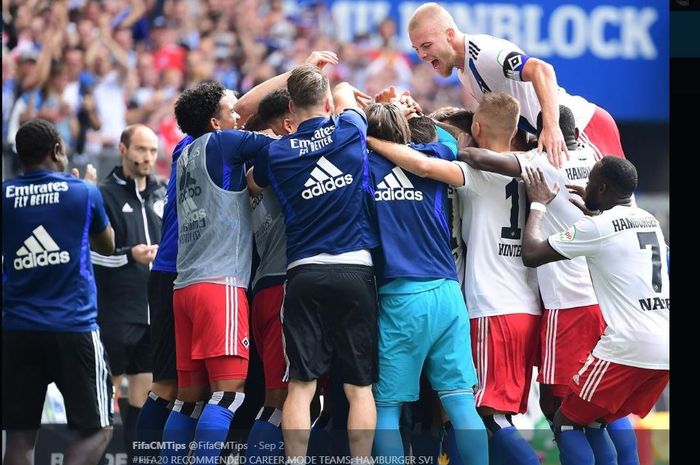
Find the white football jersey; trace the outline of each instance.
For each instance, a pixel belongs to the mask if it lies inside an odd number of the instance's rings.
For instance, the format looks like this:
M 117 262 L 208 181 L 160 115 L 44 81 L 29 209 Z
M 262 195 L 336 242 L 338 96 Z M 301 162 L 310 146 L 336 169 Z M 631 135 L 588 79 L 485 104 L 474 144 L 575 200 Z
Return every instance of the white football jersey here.
M 464 173 L 465 185 L 457 188 L 462 214 L 462 235 L 466 248 L 464 291 L 470 318 L 475 318 L 520 313 L 539 315 L 541 310 L 535 270 L 524 266 L 522 259 L 522 237 L 525 221 L 525 193 L 523 183 L 515 178 L 477 170 L 462 162 L 455 161 Z
M 490 92 L 503 92 L 512 96 L 519 102 L 521 117 L 527 120 L 530 126 L 528 132 L 535 133 L 537 117 L 541 107 L 532 83 L 522 81 L 521 73 L 524 66 L 529 57 L 516 45 L 506 40 L 483 34 L 475 35 L 465 35 L 465 60 L 464 69 L 459 71 L 458 76 L 465 87 L 477 101 L 481 102 L 485 93 Z M 563 88 L 559 87 L 558 98 L 558 104 L 569 107 L 573 113 L 576 121 L 576 126 L 582 131 L 587 126 L 595 111 L 596 106 L 581 97 L 569 95 Z
M 547 237 L 563 230 L 574 224 L 585 215 L 569 201 L 571 196 L 565 186 L 567 184 L 575 184 L 585 187 L 591 169 L 596 162 L 594 150 L 579 143 L 579 148 L 569 152 L 570 159 L 564 161 L 563 167 L 558 170 L 549 163 L 545 153 L 538 154 L 536 150 L 517 154 L 522 170 L 527 166 L 542 169 L 549 187 L 558 182 L 560 190 L 555 198 L 548 204 L 542 227 L 543 234 Z M 545 309 L 565 309 L 593 305 L 597 302 L 584 256 L 573 259 L 554 262 L 540 266 L 536 269 L 540 290 Z
M 594 217 L 585 217 L 566 230 L 549 237 L 549 243 L 557 252 L 568 258 L 585 256 L 603 316 L 608 326 L 592 353 L 597 358 L 625 365 L 649 369 L 669 369 L 669 324 L 670 310 L 669 283 L 665 241 L 657 220 L 645 210 L 629 206 L 617 206 Z

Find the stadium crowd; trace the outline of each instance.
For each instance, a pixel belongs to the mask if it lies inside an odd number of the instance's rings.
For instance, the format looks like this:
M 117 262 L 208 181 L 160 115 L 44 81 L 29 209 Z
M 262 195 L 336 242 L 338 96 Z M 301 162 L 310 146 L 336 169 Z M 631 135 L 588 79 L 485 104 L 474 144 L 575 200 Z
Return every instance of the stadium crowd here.
M 181 136 L 172 112 L 175 100 L 181 91 L 204 79 L 213 79 L 242 94 L 265 80 L 301 63 L 314 50 L 331 50 L 338 54 L 341 63 L 329 75 L 332 84 L 347 81 L 373 95 L 389 85 L 396 85 L 401 91 L 410 89 L 427 112 L 462 101 L 458 81 L 441 78 L 396 49 L 396 25 L 392 19 L 385 19 L 367 34 L 343 43 L 334 38 L 332 20 L 325 2 L 298 2 L 303 7 L 296 12 L 285 12 L 283 0 L 103 0 L 8 0 L 3 3 L 2 57 L 3 69 L 3 180 L 16 171 L 18 164 L 13 152 L 14 135 L 20 124 L 34 117 L 42 117 L 56 124 L 69 149 L 69 159 L 73 166 L 83 166 L 90 160 L 98 169 L 99 177 L 118 162 L 117 144 L 121 130 L 128 124 L 143 123 L 155 131 L 161 140 L 157 170 L 161 176 L 168 177 L 169 155 Z

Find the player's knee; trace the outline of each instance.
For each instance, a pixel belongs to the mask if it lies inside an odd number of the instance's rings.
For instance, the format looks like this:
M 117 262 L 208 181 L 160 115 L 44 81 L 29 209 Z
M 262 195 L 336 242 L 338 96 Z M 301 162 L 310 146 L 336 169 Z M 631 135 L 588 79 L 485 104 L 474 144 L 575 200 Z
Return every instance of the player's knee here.
M 173 401 L 176 399 L 178 386 L 176 380 L 161 380 L 153 383 L 151 387 L 151 391 L 161 398 L 165 399 L 169 401 Z
M 447 391 L 440 391 L 436 393 L 442 402 L 443 398 L 454 395 L 460 395 L 473 396 L 474 392 L 472 388 L 467 388 L 469 389 L 463 389 Z
M 490 436 L 494 435 L 500 430 L 505 428 L 514 426 L 511 415 L 507 414 L 497 413 L 499 414 L 482 415 L 482 419 L 487 430 Z
M 607 428 L 608 424 L 605 420 L 601 419 L 599 419 L 586 425 L 586 428 L 595 429 L 603 429 Z
M 81 439 L 86 439 L 90 438 L 95 439 L 98 444 L 108 444 L 111 440 L 113 436 L 113 426 L 106 426 L 108 427 L 94 428 L 84 429 L 78 430 L 78 434 Z
M 296 399 L 302 399 L 310 403 L 315 393 L 316 389 L 316 380 L 310 381 L 290 380 L 288 387 L 288 400 L 291 396 Z
M 287 395 L 287 391 L 286 387 L 281 389 L 270 389 L 266 390 L 265 397 L 265 405 L 267 406 L 276 408 L 281 410 L 283 406 Z
M 576 430 L 583 431 L 583 426 L 577 424 L 573 421 L 566 417 L 562 412 L 560 407 L 556 412 L 554 416 L 554 437 L 558 443 L 561 433 L 567 431 Z
M 541 385 L 540 395 L 539 402 L 540 407 L 544 415 L 548 421 L 553 422 L 554 416 L 556 412 L 560 407 L 563 399 L 552 394 L 550 387 L 549 389 L 546 385 Z
M 220 391 L 229 392 L 244 392 L 245 384 L 245 380 L 236 379 L 230 380 L 212 380 L 210 383 L 211 392 L 216 392 Z
M 373 401 L 372 389 L 371 385 L 367 386 L 359 386 L 348 384 L 344 384 L 343 388 L 347 398 L 348 402 L 352 404 L 354 402 Z

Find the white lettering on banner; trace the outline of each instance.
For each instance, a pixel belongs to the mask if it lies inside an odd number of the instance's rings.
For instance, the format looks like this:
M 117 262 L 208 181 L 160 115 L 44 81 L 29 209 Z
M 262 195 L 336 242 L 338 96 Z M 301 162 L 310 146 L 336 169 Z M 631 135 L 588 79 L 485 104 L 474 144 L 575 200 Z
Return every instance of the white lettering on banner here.
M 586 49 L 587 31 L 585 12 L 579 7 L 571 5 L 566 5 L 555 9 L 550 18 L 549 28 L 550 42 L 559 56 L 566 58 L 575 58 L 584 54 Z M 571 39 L 568 40 L 567 30 L 571 27 Z
M 520 42 L 520 13 L 515 5 L 503 5 L 503 6 L 493 10 L 492 14 L 491 29 L 491 34 L 497 37 L 503 38 L 517 44 Z M 517 38 L 512 35 L 517 33 Z
M 542 23 L 543 9 L 537 5 L 526 5 L 522 8 L 525 24 L 532 25 L 523 29 L 524 36 L 522 42 L 513 40 L 513 42 L 519 45 L 530 55 L 536 57 L 544 57 L 552 55 L 552 48 L 546 40 L 540 40 L 542 36 Z
M 649 31 L 658 18 L 658 12 L 652 8 L 645 8 L 638 11 L 633 7 L 621 8 L 623 21 L 622 36 L 622 57 L 630 59 L 637 57 L 638 50 L 644 59 L 654 59 L 657 55 L 657 50 L 653 41 L 650 36 Z
M 460 29 L 473 34 L 485 33 L 511 41 L 523 49 L 528 55 L 538 57 L 558 56 L 571 59 L 590 53 L 598 59 L 632 59 L 655 60 L 658 55 L 658 49 L 651 35 L 651 28 L 658 22 L 659 12 L 652 6 L 618 6 L 612 1 L 608 4 L 597 6 L 588 11 L 576 4 L 562 4 L 548 10 L 549 16 L 545 20 L 545 9 L 539 4 L 501 4 L 479 3 L 467 4 L 456 2 L 444 4 L 453 16 Z M 393 2 L 385 1 L 369 1 L 341 0 L 333 3 L 332 10 L 339 40 L 352 41 L 355 35 L 365 33 L 388 15 Z M 407 26 L 410 16 L 422 2 L 407 1 L 398 3 L 400 44 L 406 51 L 411 49 Z
M 363 34 L 375 29 L 380 22 L 388 16 L 390 8 L 390 2 L 352 1 L 341 1 L 334 4 L 332 10 L 333 21 L 337 28 L 338 37 L 345 41 L 353 41 L 355 35 Z
M 606 59 L 613 58 L 619 54 L 620 41 L 611 39 L 605 42 L 605 30 L 606 24 L 614 24 L 619 26 L 620 20 L 618 12 L 616 8 L 606 6 L 597 8 L 591 13 L 590 25 L 591 43 L 591 49 L 594 55 Z

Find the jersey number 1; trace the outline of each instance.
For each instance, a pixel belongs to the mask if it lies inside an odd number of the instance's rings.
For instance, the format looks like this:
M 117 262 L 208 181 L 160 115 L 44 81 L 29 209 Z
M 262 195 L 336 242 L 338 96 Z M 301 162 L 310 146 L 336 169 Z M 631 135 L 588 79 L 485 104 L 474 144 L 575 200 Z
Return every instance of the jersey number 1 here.
M 521 230 L 518 226 L 519 212 L 519 193 L 517 180 L 514 177 L 511 182 L 506 185 L 505 189 L 506 199 L 511 198 L 510 227 L 504 227 L 501 231 L 501 238 L 506 239 L 514 239 L 518 240 L 521 239 Z

